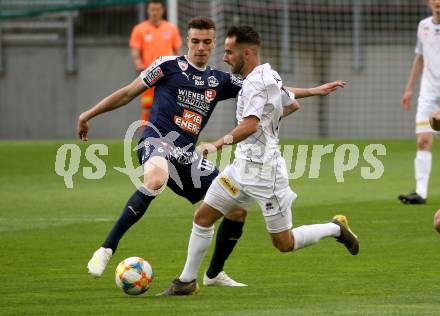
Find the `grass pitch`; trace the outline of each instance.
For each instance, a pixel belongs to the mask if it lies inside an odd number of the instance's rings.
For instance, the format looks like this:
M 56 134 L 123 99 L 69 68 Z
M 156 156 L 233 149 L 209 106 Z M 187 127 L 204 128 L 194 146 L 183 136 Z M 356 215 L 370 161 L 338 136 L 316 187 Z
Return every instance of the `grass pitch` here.
M 106 176 L 99 180 L 84 180 L 81 169 L 92 165 L 82 158 L 79 171 L 73 178 L 74 189 L 66 189 L 62 177 L 56 175 L 54 169 L 55 155 L 62 142 L 0 142 L 0 260 L 3 284 L 0 288 L 0 315 L 38 314 L 43 315 L 133 315 L 356 315 L 438 315 L 440 286 L 439 262 L 440 235 L 432 229 L 433 212 L 440 207 L 438 150 L 434 151 L 434 159 L 428 204 L 421 206 L 406 206 L 397 201 L 396 196 L 414 189 L 413 170 L 415 141 L 374 141 L 370 143 L 384 143 L 388 154 L 381 158 L 386 171 L 380 180 L 363 180 L 359 168 L 369 165 L 360 158 L 359 165 L 352 171 L 345 174 L 345 182 L 337 184 L 333 171 L 333 155 L 323 157 L 319 179 L 302 178 L 291 181 L 291 188 L 300 195 L 293 207 L 294 225 L 326 222 L 339 213 L 347 215 L 352 229 L 359 235 L 361 244 L 360 256 L 351 256 L 344 247 L 329 238 L 312 247 L 293 253 L 279 253 L 272 246 L 259 210 L 254 206 L 248 216 L 243 235 L 225 269 L 235 280 L 249 284 L 247 288 L 201 288 L 199 295 L 188 297 L 156 297 L 182 269 L 195 206 L 167 190 L 153 202 L 145 217 L 127 233 L 102 278 L 94 280 L 87 275 L 86 264 L 94 250 L 101 244 L 134 188 L 127 176 L 117 172 L 112 168 L 123 165 L 122 142 L 106 142 L 110 154 L 102 158 L 107 166 Z M 115 287 L 114 270 L 120 261 L 128 256 L 141 256 L 152 264 L 156 277 L 150 290 L 139 297 L 130 297 Z M 327 144 L 331 141 L 315 141 L 300 144 Z M 361 150 L 369 141 L 356 141 Z M 79 144 L 83 157 L 87 144 Z M 209 263 L 205 259 L 199 279 Z

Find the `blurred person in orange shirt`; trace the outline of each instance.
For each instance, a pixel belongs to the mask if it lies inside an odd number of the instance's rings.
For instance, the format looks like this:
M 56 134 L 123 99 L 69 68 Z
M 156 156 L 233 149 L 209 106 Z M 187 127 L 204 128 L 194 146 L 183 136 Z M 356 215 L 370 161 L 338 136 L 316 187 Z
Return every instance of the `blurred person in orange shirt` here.
M 176 26 L 163 19 L 165 8 L 164 4 L 158 0 L 153 0 L 148 3 L 147 9 L 148 19 L 136 25 L 132 31 L 129 44 L 134 65 L 137 71 L 140 72 L 148 67 L 153 61 L 162 56 L 180 55 L 180 48 L 182 44 L 182 39 Z M 144 126 L 149 119 L 150 109 L 153 103 L 154 93 L 154 88 L 146 90 L 141 96 L 141 104 L 142 110 L 141 119 L 145 121 Z

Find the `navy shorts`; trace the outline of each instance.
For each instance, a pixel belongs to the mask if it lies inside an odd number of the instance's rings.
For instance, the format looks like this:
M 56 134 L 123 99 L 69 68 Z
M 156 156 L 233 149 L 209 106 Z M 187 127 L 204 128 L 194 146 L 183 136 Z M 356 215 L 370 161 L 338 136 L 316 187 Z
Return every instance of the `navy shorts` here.
M 138 161 L 142 165 L 154 156 L 161 156 L 167 159 L 170 176 L 166 185 L 177 194 L 185 198 L 194 204 L 203 199 L 209 187 L 219 173 L 218 169 L 208 160 L 194 151 L 185 151 L 178 147 L 174 147 L 162 142 L 158 139 L 154 140 L 149 139 L 149 141 L 140 140 L 140 146 L 137 151 Z

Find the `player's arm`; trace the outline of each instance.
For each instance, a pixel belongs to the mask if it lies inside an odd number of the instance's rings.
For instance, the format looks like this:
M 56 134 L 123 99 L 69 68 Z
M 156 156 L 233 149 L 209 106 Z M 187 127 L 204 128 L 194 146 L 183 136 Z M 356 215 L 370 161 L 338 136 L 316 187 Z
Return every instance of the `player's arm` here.
M 138 48 L 131 48 L 131 54 L 133 62 L 134 65 L 136 70 L 140 72 L 141 71 L 145 69 L 146 67 L 143 63 L 141 57 L 141 50 Z
M 80 139 L 86 141 L 88 140 L 87 136 L 88 130 L 88 121 L 94 117 L 105 112 L 111 111 L 116 109 L 127 104 L 147 88 L 146 87 L 138 76 L 133 82 L 126 86 L 118 90 L 102 100 L 97 104 L 88 110 L 84 112 L 79 116 L 77 126 L 77 132 Z
M 413 93 L 413 90 L 422 73 L 424 65 L 423 55 L 419 54 L 416 54 L 413 60 L 411 70 L 405 90 L 405 91 L 401 100 L 401 105 L 403 109 L 407 111 L 410 109 L 411 105 L 411 101 Z
M 258 117 L 252 115 L 246 117 L 233 129 L 229 133 L 223 137 L 220 138 L 212 144 L 218 149 L 220 149 L 225 145 L 232 145 L 238 143 L 247 138 L 251 135 L 257 131 L 258 127 L 260 121 Z
M 296 101 L 295 100 L 292 104 L 285 106 L 283 106 L 283 111 L 282 118 L 283 118 L 291 114 L 300 109 L 300 104 Z
M 344 88 L 346 86 L 346 82 L 341 80 L 336 80 L 336 81 L 324 84 L 324 85 L 319 86 L 311 88 L 305 88 L 285 87 L 285 88 L 294 93 L 297 99 L 302 98 L 314 96 L 325 96 L 336 90 L 340 88 Z
M 198 152 L 204 155 L 219 150 L 226 145 L 232 145 L 238 143 L 247 138 L 251 135 L 256 132 L 260 121 L 258 117 L 252 115 L 246 117 L 233 129 L 227 134 L 216 141 L 212 143 L 204 143 L 198 146 L 197 149 Z

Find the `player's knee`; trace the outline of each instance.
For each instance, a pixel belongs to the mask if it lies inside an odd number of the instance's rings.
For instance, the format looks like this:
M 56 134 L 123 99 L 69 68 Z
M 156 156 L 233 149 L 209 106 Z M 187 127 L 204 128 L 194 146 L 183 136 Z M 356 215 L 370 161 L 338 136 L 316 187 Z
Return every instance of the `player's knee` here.
M 235 209 L 228 213 L 225 217 L 230 220 L 237 222 L 243 223 L 245 220 L 247 214 L 246 210 L 239 208 L 241 209 Z
M 194 223 L 196 223 L 197 225 L 206 226 L 202 224 L 206 223 L 205 222 L 205 220 L 201 212 L 200 213 L 200 209 L 201 208 L 197 209 L 194 215 L 194 220 L 193 218 Z
M 214 220 L 203 208 L 202 209 L 203 203 L 202 206 L 197 209 L 194 215 L 194 223 L 195 223 L 200 226 L 204 227 L 208 227 L 212 226 L 215 222 L 215 218 Z
M 437 211 L 434 216 L 434 224 L 433 222 L 434 229 L 436 229 L 440 234 L 440 209 L 438 210 Z
M 417 146 L 418 150 L 430 151 L 432 148 L 432 136 L 430 135 L 422 135 L 417 138 Z
M 144 183 L 145 187 L 149 190 L 153 190 L 153 191 L 161 189 L 166 183 L 166 179 L 164 177 L 152 175 L 153 176 L 147 177 L 145 177 Z

